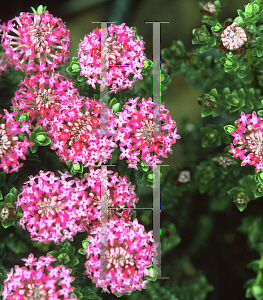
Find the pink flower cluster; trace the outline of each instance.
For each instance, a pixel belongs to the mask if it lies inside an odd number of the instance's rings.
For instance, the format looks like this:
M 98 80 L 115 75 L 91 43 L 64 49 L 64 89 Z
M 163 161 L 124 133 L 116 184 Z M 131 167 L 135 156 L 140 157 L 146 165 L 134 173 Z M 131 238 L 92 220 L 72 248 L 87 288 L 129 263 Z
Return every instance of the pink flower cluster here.
M 103 135 L 105 136 L 100 135 L 100 120 L 99 116 L 101 107 L 101 103 L 99 101 L 86 98 L 84 104 L 81 105 L 85 107 L 85 113 L 82 112 L 82 107 L 69 111 L 54 118 L 50 124 L 50 131 L 47 133 L 51 140 L 51 149 L 55 150 L 57 148 L 56 154 L 60 157 L 60 161 L 65 163 L 68 161 L 73 161 L 73 165 L 79 162 L 83 163 L 84 167 L 94 166 L 97 162 L 99 167 L 103 163 L 107 163 L 108 159 L 111 159 L 112 155 L 111 154 L 117 146 L 112 135 L 115 135 L 114 126 L 114 116 L 111 110 L 108 108 L 108 115 L 109 117 L 108 122 L 109 136 Z
M 40 243 L 46 243 L 53 240 L 58 245 L 60 238 L 63 242 L 66 238 L 72 241 L 77 232 L 82 232 L 86 230 L 87 226 L 96 215 L 91 204 L 91 199 L 88 195 L 86 187 L 83 183 L 84 179 L 78 179 L 67 181 L 65 179 L 72 176 L 67 173 L 63 174 L 59 171 L 63 178 L 55 177 L 53 172 L 48 178 L 50 171 L 46 173 L 40 170 L 40 176 L 30 177 L 30 181 L 25 182 L 22 188 L 22 192 L 18 195 L 18 199 L 16 203 L 16 208 L 21 207 L 23 215 L 18 224 L 25 230 L 25 224 L 27 229 L 30 233 L 32 240 L 36 240 Z M 34 182 L 38 178 L 38 183 Z
M 26 262 L 25 265 L 31 268 L 15 266 L 15 273 L 12 267 L 11 271 L 7 275 L 7 279 L 4 280 L 4 288 L 2 292 L 3 300 L 13 300 L 17 299 L 21 300 L 26 299 L 65 299 L 78 300 L 73 294 L 74 289 L 71 285 L 71 282 L 74 281 L 74 277 L 70 277 L 71 269 L 66 269 L 62 264 L 53 268 L 50 263 L 57 260 L 56 258 L 52 258 L 49 253 L 46 257 L 42 256 L 37 260 L 31 253 L 27 259 L 21 259 Z M 72 293 L 70 297 L 70 293 Z
M 35 129 L 35 127 L 42 126 L 45 131 L 49 130 L 49 126 L 52 122 L 54 115 L 57 116 L 61 114 L 64 109 L 68 114 L 73 109 L 80 107 L 82 104 L 82 100 L 86 97 L 80 97 L 78 90 L 74 86 L 74 82 L 59 73 L 51 72 L 50 76 L 46 71 L 41 73 L 32 74 L 30 77 L 25 76 L 24 80 L 18 85 L 20 86 L 19 90 L 15 92 L 15 96 L 11 99 L 12 105 L 12 109 L 16 108 L 23 111 L 29 115 L 28 123 L 32 124 L 34 120 L 38 120 L 36 126 L 32 125 L 32 129 Z
M 104 291 L 110 293 L 107 287 L 109 284 L 112 293 L 116 292 L 118 296 L 122 296 L 125 292 L 130 293 L 136 290 L 141 290 L 146 288 L 146 284 L 149 280 L 143 280 L 143 275 L 151 275 L 147 267 L 153 264 L 157 264 L 156 256 L 158 255 L 157 248 L 159 243 L 155 243 L 152 237 L 152 230 L 147 234 L 144 229 L 144 226 L 139 224 L 137 218 L 132 221 L 125 221 L 114 216 L 108 223 L 106 242 L 108 245 L 108 251 L 101 253 L 101 245 L 100 241 L 101 237 L 101 228 L 97 227 L 94 231 L 91 231 L 88 237 L 89 242 L 85 244 L 87 248 L 82 251 L 87 253 L 87 261 L 85 264 L 86 270 L 84 274 L 91 278 L 97 287 L 102 287 Z M 105 259 L 107 260 L 107 266 L 105 270 L 100 266 Z M 148 245 L 151 241 L 152 246 Z
M 102 172 L 100 168 L 97 169 L 91 168 L 89 172 L 86 176 L 88 186 L 91 187 L 91 191 L 89 195 L 92 199 L 91 205 L 99 212 L 101 211 L 101 204 L 102 198 L 101 194 L 102 190 L 101 182 L 102 178 L 101 176 L 107 176 L 107 197 L 108 215 L 108 219 L 113 218 L 113 215 L 118 215 L 126 219 L 128 218 L 132 211 L 131 207 L 132 208 L 137 208 L 135 203 L 140 199 L 136 197 L 135 190 L 135 186 L 132 186 L 131 183 L 127 183 L 127 176 L 121 177 L 116 171 L 113 175 L 113 170 L 107 170 L 107 175 Z M 91 229 L 93 225 L 97 226 L 101 224 L 101 216 L 98 212 L 96 218 L 98 221 L 93 223 L 90 227 Z M 123 209 L 122 213 L 117 212 L 119 209 Z M 125 209 L 125 205 L 127 205 L 129 209 Z
M 228 151 L 233 154 L 233 157 L 237 158 L 238 156 L 242 160 L 241 165 L 243 166 L 247 164 L 256 166 L 256 171 L 263 170 L 263 154 L 262 150 L 263 140 L 263 119 L 257 116 L 256 112 L 252 112 L 252 118 L 249 118 L 251 114 L 246 114 L 243 112 L 241 112 L 241 117 L 235 123 L 237 128 L 235 132 L 231 132 L 231 135 L 235 137 L 234 142 L 233 140 L 234 145 L 237 144 L 242 145 L 235 148 L 231 142 L 231 149 Z
M 2 25 L 3 34 L 2 35 L 2 43 L 1 45 L 5 50 L 4 54 L 9 60 L 15 68 L 27 73 L 34 71 L 40 72 L 59 68 L 59 64 L 63 64 L 69 60 L 69 52 L 68 48 L 71 41 L 69 37 L 71 32 L 64 26 L 61 19 L 56 18 L 47 11 L 43 11 L 41 14 L 21 12 L 20 16 L 8 21 L 7 25 Z
M 119 89 L 132 88 L 137 78 L 142 79 L 141 72 L 143 68 L 143 61 L 147 59 L 143 52 L 144 48 L 144 42 L 140 40 L 139 36 L 135 37 L 135 31 L 131 29 L 123 23 L 118 26 L 112 24 L 106 29 L 102 33 L 100 28 L 95 29 L 92 33 L 84 37 L 84 41 L 79 44 L 79 53 L 78 51 L 79 62 L 81 69 L 80 75 L 84 76 L 89 79 L 85 82 L 90 85 L 95 89 L 95 83 L 97 83 L 101 86 L 102 90 L 107 86 L 111 86 L 111 91 L 108 93 L 117 93 Z M 102 63 L 106 56 L 108 58 L 105 68 L 107 68 L 108 83 L 100 78 L 102 67 Z M 101 37 L 105 34 L 106 40 L 105 47 L 102 49 Z M 133 79 L 131 80 L 127 77 L 131 74 L 133 74 Z M 109 34 L 107 38 L 107 30 Z
M 77 232 L 82 232 L 99 225 L 101 220 L 101 169 L 96 170 L 92 168 L 87 175 L 87 184 L 84 178 L 67 181 L 65 179 L 72 176 L 67 172 L 63 174 L 59 171 L 62 179 L 55 177 L 53 172 L 48 177 L 49 172 L 45 173 L 41 170 L 38 176 L 33 177 L 31 176 L 29 181 L 25 182 L 16 202 L 16 209 L 20 206 L 24 214 L 19 221 L 18 225 L 30 232 L 32 240 L 36 240 L 40 243 L 46 243 L 53 240 L 58 245 L 60 239 L 63 241 L 67 238 L 72 241 Z M 130 208 L 136 208 L 135 203 L 139 200 L 134 191 L 136 186 L 131 186 L 131 183 L 127 183 L 127 176 L 121 177 L 117 173 L 110 175 L 114 171 L 108 170 L 107 183 L 109 187 L 107 196 L 108 206 L 111 208 L 124 208 L 124 203 Z M 38 183 L 34 182 L 37 178 Z M 110 214 L 109 218 L 113 217 Z
M 154 167 L 160 162 L 159 157 L 167 157 L 167 152 L 172 153 L 171 147 L 179 137 L 176 126 L 164 104 L 160 104 L 160 134 L 154 134 L 157 127 L 155 120 L 157 109 L 152 109 L 154 104 L 151 98 L 138 101 L 139 97 L 129 100 L 124 107 L 124 111 L 114 114 L 112 109 L 108 109 L 108 135 L 100 134 L 102 122 L 101 102 L 80 96 L 73 82 L 59 73 L 55 73 L 54 69 L 68 60 L 69 32 L 63 24 L 61 19 L 54 18 L 48 11 L 39 13 L 23 13 L 3 26 L 2 46 L 5 50 L 4 55 L 13 66 L 26 74 L 12 100 L 11 114 L 4 110 L 6 122 L 0 125 L 0 146 L 1 166 L 7 174 L 16 171 L 24 164 L 18 164 L 18 158 L 26 159 L 25 155 L 29 146 L 33 146 L 35 142 L 29 142 L 26 135 L 23 142 L 18 142 L 18 134 L 26 132 L 29 136 L 36 127 L 41 126 L 51 141 L 50 148 L 55 150 L 61 162 L 82 163 L 84 167 L 89 167 L 89 173 L 85 174 L 85 178 L 68 180 L 71 175 L 59 171 L 61 178 L 49 172 L 45 173 L 41 170 L 39 174 L 25 182 L 15 204 L 16 208 L 20 207 L 23 213 L 18 223 L 25 230 L 29 230 L 32 240 L 41 243 L 53 242 L 58 245 L 60 241 L 71 240 L 79 232 L 88 232 L 89 240 L 84 251 L 87 255 L 86 274 L 105 291 L 110 292 L 106 286 L 110 286 L 111 292 L 120 295 L 145 288 L 148 281 L 143 279 L 144 275 L 151 275 L 147 267 L 157 262 L 157 245 L 152 238 L 152 232 L 146 233 L 143 226 L 138 224 L 137 218 L 131 222 L 131 213 L 139 199 L 135 195 L 135 187 L 127 182 L 127 176 L 122 177 L 110 170 L 104 175 L 102 168 L 96 168 L 108 162 L 116 147 L 120 146 L 121 152 L 120 159 L 127 157 L 128 167 L 137 169 L 137 162 L 141 160 Z M 81 75 L 88 78 L 87 83 L 95 87 L 96 82 L 104 88 L 111 85 L 111 93 L 120 89 L 131 88 L 137 78 L 142 79 L 143 62 L 146 58 L 143 53 L 145 43 L 135 36 L 135 32 L 123 24 L 119 26 L 111 25 L 108 29 L 109 35 L 106 39 L 106 47 L 102 50 L 101 43 L 102 32 L 98 28 L 84 38 L 78 53 Z M 69 272 L 62 265 L 53 269 L 49 264 L 57 259 L 40 257 L 38 263 L 32 254 L 26 260 L 31 269 L 17 267 L 14 275 L 12 270 L 5 282 L 3 294 L 4 299 L 35 299 L 40 297 L 45 299 L 76 299 L 68 294 L 74 290 L 69 286 L 73 278 L 68 276 Z M 100 265 L 105 257 L 99 257 L 102 218 L 101 216 L 103 191 L 109 208 L 107 241 L 109 249 L 107 278 L 101 277 Z M 100 79 L 103 59 L 108 55 L 108 83 Z M 107 189 L 102 186 L 102 175 L 107 177 Z M 26 114 L 19 120 L 16 109 Z M 1 68 L 6 71 L 7 65 Z M 32 266 L 36 266 L 35 272 Z
M 146 165 L 152 165 L 154 169 L 157 163 L 161 163 L 163 162 L 157 159 L 161 156 L 167 158 L 167 152 L 172 153 L 171 147 L 180 137 L 177 133 L 176 123 L 171 117 L 168 110 L 164 108 L 164 104 L 160 104 L 159 111 L 160 115 L 158 119 L 161 123 L 161 129 L 158 135 L 155 133 L 158 125 L 153 119 L 153 117 L 157 116 L 158 105 L 153 112 L 152 108 L 155 103 L 153 102 L 151 98 L 146 99 L 142 98 L 141 103 L 138 102 L 139 96 L 134 99 L 130 99 L 124 106 L 125 108 L 124 112 L 117 112 L 118 118 L 116 121 L 117 125 L 117 133 L 116 140 L 120 142 L 120 149 L 122 152 L 119 159 L 128 158 L 127 162 L 129 168 L 134 168 L 138 170 L 137 163 L 140 159 L 138 157 L 141 153 L 141 159 L 145 161 Z M 168 135 L 164 133 L 164 130 L 168 130 Z
M 30 124 L 26 124 L 24 120 L 20 121 L 16 121 L 14 118 L 18 112 L 9 113 L 6 109 L 4 111 L 5 116 L 2 118 L 6 119 L 5 124 L 0 124 L 0 155 L 1 159 L 0 168 L 3 168 L 6 173 L 11 173 L 16 171 L 23 166 L 23 162 L 19 164 L 18 159 L 20 158 L 26 160 L 25 154 L 27 153 L 28 147 L 35 145 L 33 142 L 29 142 L 25 135 L 23 142 L 19 142 L 18 134 L 22 132 L 26 132 L 31 135 L 30 128 Z M 0 119 L 2 116 L 0 113 Z

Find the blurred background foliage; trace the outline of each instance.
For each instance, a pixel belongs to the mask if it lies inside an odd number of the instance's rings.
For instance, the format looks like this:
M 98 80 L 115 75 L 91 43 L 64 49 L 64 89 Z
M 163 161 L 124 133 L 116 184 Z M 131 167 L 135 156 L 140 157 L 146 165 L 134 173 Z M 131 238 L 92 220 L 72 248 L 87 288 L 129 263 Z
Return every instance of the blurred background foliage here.
M 198 105 L 197 99 L 203 92 L 195 89 L 190 83 L 185 81 L 182 74 L 174 75 L 162 100 L 177 124 L 179 136 L 190 125 L 194 130 L 188 142 L 184 139 L 178 140 L 172 147 L 173 151 L 163 163 L 170 167 L 161 167 L 161 171 L 165 180 L 165 191 L 166 198 L 162 200 L 161 226 L 162 230 L 161 240 L 162 244 L 162 277 L 170 277 L 170 280 L 159 280 L 149 283 L 146 290 L 142 292 L 135 292 L 129 297 L 124 295 L 123 299 L 166 299 L 191 300 L 244 299 L 245 292 L 243 285 L 250 278 L 255 276 L 254 272 L 245 268 L 246 264 L 259 256 L 252 248 L 252 242 L 247 240 L 245 226 L 241 214 L 230 200 L 223 213 L 211 211 L 209 203 L 209 197 L 205 194 L 196 193 L 196 187 L 189 191 L 189 186 L 176 186 L 178 197 L 174 198 L 174 181 L 179 169 L 186 167 L 187 155 L 195 155 L 193 161 L 206 159 L 207 149 L 202 149 L 200 132 L 199 128 L 204 124 L 201 115 L 202 107 Z M 23 11 L 31 12 L 30 6 L 46 5 L 49 12 L 55 16 L 62 18 L 71 33 L 72 44 L 70 48 L 72 57 L 77 55 L 78 44 L 83 38 L 99 25 L 91 22 L 108 21 L 115 21 L 117 25 L 124 23 L 131 27 L 136 27 L 139 34 L 144 37 L 147 57 L 152 60 L 152 25 L 143 21 L 169 21 L 169 24 L 161 24 L 161 48 L 168 48 L 173 40 L 182 40 L 187 50 L 198 48 L 198 45 L 192 45 L 192 30 L 201 26 L 202 15 L 197 0 L 76 0 L 36 1 L 10 0 L 0 2 L 0 17 L 4 23 L 18 15 Z M 247 0 L 220 0 L 222 11 L 219 17 L 220 22 L 237 16 L 237 9 L 243 9 Z M 9 227 L 7 233 L 5 244 L 9 245 L 7 251 L 12 251 L 19 247 L 27 254 L 30 241 L 29 236 L 21 229 L 21 236 L 25 236 L 25 243 L 12 245 L 12 237 L 15 233 L 15 228 Z M 138 211 L 137 216 L 145 226 L 147 231 L 152 230 L 152 214 L 148 211 Z M 138 207 L 152 207 L 151 188 L 140 188 L 140 195 L 143 199 L 143 206 L 138 202 Z M 39 246 L 36 242 L 31 245 L 43 255 L 54 248 L 48 245 Z M 117 299 L 115 295 L 102 294 L 100 289 L 94 288 L 98 296 L 108 300 Z M 18 261 L 26 255 L 20 252 L 14 259 L 13 263 L 23 265 Z M 248 215 L 260 202 L 250 204 L 246 211 Z M 213 123 L 213 117 L 209 118 L 209 122 Z M 189 152 L 185 151 L 185 147 L 189 147 Z M 0 232 L 6 234 L 2 227 Z

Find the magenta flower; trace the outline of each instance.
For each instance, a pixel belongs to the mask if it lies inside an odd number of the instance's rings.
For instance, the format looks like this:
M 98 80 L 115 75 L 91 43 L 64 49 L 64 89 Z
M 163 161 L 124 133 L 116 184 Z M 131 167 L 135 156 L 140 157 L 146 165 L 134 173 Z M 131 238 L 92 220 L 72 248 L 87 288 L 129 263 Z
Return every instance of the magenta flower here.
M 2 54 L 0 54 L 0 77 L 1 79 L 1 75 L 3 71 L 9 71 L 9 67 L 13 65 L 11 63 L 8 59 L 4 58 Z
M 24 72 L 23 67 L 28 74 L 35 67 L 40 70 L 53 70 L 55 68 L 59 68 L 59 64 L 63 64 L 69 60 L 69 52 L 68 47 L 71 42 L 70 37 L 70 31 L 66 28 L 61 19 L 56 18 L 47 11 L 43 11 L 41 14 L 21 12 L 20 16 L 8 21 L 7 25 L 2 26 L 3 33 L 1 46 L 5 49 L 4 56 L 9 58 L 9 61 L 18 69 Z M 44 67 L 46 62 L 47 64 L 46 69 Z
M 171 145 L 175 143 L 176 139 L 180 139 L 180 135 L 176 134 L 177 130 L 175 121 L 172 120 L 168 110 L 164 108 L 164 104 L 161 104 L 160 109 L 161 130 L 159 135 L 155 134 L 157 125 L 153 120 L 152 106 L 157 103 L 153 103 L 151 97 L 146 100 L 142 98 L 141 103 L 137 103 L 139 97 L 130 100 L 124 105 L 125 109 L 124 112 L 117 112 L 118 119 L 116 120 L 117 132 L 116 141 L 120 141 L 120 148 L 122 152 L 119 159 L 128 158 L 127 162 L 129 168 L 134 168 L 138 170 L 137 163 L 139 161 L 138 154 L 142 155 L 141 159 L 145 161 L 147 165 L 152 165 L 155 169 L 156 163 L 162 163 L 162 161 L 157 159 L 161 156 L 167 158 L 167 152 L 172 153 Z M 164 134 L 164 130 L 168 130 L 168 135 Z M 136 106 L 140 107 L 137 110 Z
M 52 258 L 50 254 L 45 257 L 42 256 L 37 260 L 31 252 L 28 259 L 22 259 L 29 268 L 25 267 L 20 268 L 17 264 L 15 267 L 15 273 L 12 267 L 11 271 L 7 275 L 7 279 L 4 280 L 4 288 L 1 294 L 3 296 L 3 300 L 18 299 L 22 300 L 25 299 L 66 299 L 77 300 L 72 292 L 74 291 L 74 287 L 71 287 L 71 282 L 74 281 L 74 277 L 69 276 L 71 269 L 66 269 L 62 264 L 53 268 L 50 263 L 57 260 L 56 258 Z
M 55 152 L 60 157 L 60 161 L 65 163 L 70 160 L 75 164 L 78 162 L 83 162 L 84 167 L 93 166 L 97 163 L 99 167 L 102 163 L 106 163 L 112 156 L 111 154 L 117 146 L 114 141 L 114 137 L 109 135 L 116 134 L 114 128 L 115 120 L 116 118 L 109 108 L 108 111 L 108 122 L 109 136 L 103 136 L 99 135 L 100 121 L 98 117 L 101 105 L 99 101 L 86 98 L 85 103 L 86 109 L 84 115 L 80 108 L 71 111 L 74 113 L 71 116 L 69 111 L 64 115 L 58 115 L 54 120 L 53 124 L 51 124 L 49 132 L 47 133 L 51 140 L 51 149 L 60 148 Z
M 79 44 L 79 53 L 78 51 L 79 62 L 81 69 L 80 75 L 84 76 L 89 79 L 85 82 L 90 85 L 95 89 L 96 88 L 95 83 L 98 83 L 104 89 L 106 85 L 111 87 L 111 91 L 108 93 L 116 93 L 120 90 L 128 87 L 131 89 L 133 88 L 132 84 L 136 83 L 136 78 L 142 79 L 142 75 L 140 74 L 143 68 L 143 61 L 147 59 L 144 55 L 143 51 L 144 49 L 144 42 L 140 40 L 139 36 L 135 37 L 135 32 L 123 23 L 119 26 L 112 24 L 107 28 L 109 36 L 106 39 L 106 44 L 104 49 L 101 49 L 101 38 L 102 34 L 106 35 L 106 30 L 102 33 L 101 29 L 97 28 L 90 34 L 84 37 L 84 41 Z M 108 60 L 105 67 L 108 69 L 108 83 L 100 79 L 101 73 L 101 64 L 104 59 L 107 54 Z M 132 81 L 127 77 L 131 74 L 134 75 Z
M 247 164 L 256 166 L 256 171 L 263 170 L 263 154 L 262 150 L 263 140 L 263 119 L 256 116 L 258 115 L 254 111 L 251 118 L 249 118 L 250 114 L 246 115 L 242 111 L 241 118 L 236 121 L 235 123 L 237 127 L 236 132 L 231 132 L 231 135 L 235 137 L 234 144 L 242 145 L 235 148 L 231 142 L 231 149 L 228 151 L 233 154 L 233 157 L 239 157 L 242 161 L 241 165 L 243 166 Z
M 117 293 L 118 296 L 138 290 L 145 289 L 148 282 L 148 280 L 143 280 L 143 275 L 151 275 L 147 267 L 153 264 L 157 264 L 156 256 L 158 255 L 157 251 L 158 243 L 155 243 L 152 236 L 152 230 L 147 234 L 144 229 L 144 226 L 139 224 L 137 218 L 132 221 L 126 221 L 123 219 L 118 219 L 115 215 L 108 223 L 106 242 L 108 243 L 108 250 L 105 255 L 101 256 L 100 245 L 101 227 L 97 227 L 94 231 L 90 232 L 89 239 L 89 243 L 86 243 L 86 249 L 82 250 L 87 254 L 87 260 L 85 264 L 86 270 L 84 274 L 91 278 L 97 287 L 102 287 L 104 292 L 111 293 L 106 286 L 110 287 L 112 293 Z M 103 260 L 107 258 L 107 270 L 103 270 L 101 267 L 101 260 Z M 152 246 L 148 243 L 151 242 Z
M 40 175 L 30 178 L 30 181 L 25 182 L 22 188 L 22 192 L 18 195 L 18 199 L 15 203 L 17 208 L 21 207 L 23 214 L 18 224 L 25 230 L 26 228 L 31 234 L 31 238 L 41 243 L 46 243 L 53 240 L 58 245 L 60 238 L 63 242 L 66 238 L 72 241 L 77 232 L 82 232 L 86 230 L 88 225 L 94 218 L 93 208 L 91 205 L 91 200 L 88 196 L 88 192 L 87 187 L 83 184 L 84 178 L 80 180 L 77 178 L 66 182 L 65 178 L 73 176 L 67 173 L 63 174 L 59 171 L 63 180 L 51 173 L 50 177 L 47 176 L 50 172 L 45 173 L 40 170 Z M 38 183 L 34 182 L 37 178 Z M 76 187 L 72 186 L 76 183 Z
M 69 79 L 59 73 L 53 73 L 49 74 L 45 73 L 40 73 L 34 74 L 29 77 L 26 76 L 23 81 L 19 84 L 20 88 L 15 93 L 15 97 L 11 99 L 13 107 L 23 111 L 29 115 L 29 120 L 26 122 L 32 124 L 33 120 L 37 120 L 37 124 L 32 126 L 33 129 L 41 125 L 46 132 L 48 130 L 48 126 L 52 121 L 53 115 L 60 115 L 64 109 L 70 111 L 81 106 L 84 97 L 80 98 L 78 90 L 74 87 L 74 83 Z
M 17 172 L 16 171 L 23 166 L 23 163 L 19 164 L 18 159 L 21 158 L 24 160 L 26 159 L 25 154 L 27 153 L 28 147 L 35 145 L 33 142 L 28 142 L 27 137 L 24 137 L 24 142 L 20 142 L 17 135 L 24 131 L 28 129 L 28 127 L 24 128 L 20 121 L 15 121 L 14 117 L 18 112 L 14 112 L 10 114 L 7 110 L 4 110 L 5 116 L 2 118 L 6 119 L 5 124 L 0 124 L 0 154 L 1 160 L 0 167 L 7 173 Z M 11 165 L 12 169 L 8 169 Z M 18 127 L 22 125 L 21 129 Z
M 127 182 L 127 176 L 121 177 L 116 171 L 113 175 L 113 170 L 107 170 L 107 199 L 108 213 L 107 217 L 110 219 L 115 215 L 128 219 L 133 210 L 131 209 L 136 207 L 136 202 L 140 199 L 136 197 L 135 186 L 133 186 Z M 86 174 L 87 184 L 86 184 L 91 190 L 89 196 L 91 201 L 91 205 L 97 213 L 97 215 L 94 215 L 94 223 L 88 228 L 92 228 L 92 226 L 98 226 L 101 221 L 101 200 L 102 202 L 101 193 L 102 186 L 101 179 L 101 169 L 99 168 L 96 170 L 91 167 L 90 172 Z M 118 212 L 121 208 L 122 212 Z

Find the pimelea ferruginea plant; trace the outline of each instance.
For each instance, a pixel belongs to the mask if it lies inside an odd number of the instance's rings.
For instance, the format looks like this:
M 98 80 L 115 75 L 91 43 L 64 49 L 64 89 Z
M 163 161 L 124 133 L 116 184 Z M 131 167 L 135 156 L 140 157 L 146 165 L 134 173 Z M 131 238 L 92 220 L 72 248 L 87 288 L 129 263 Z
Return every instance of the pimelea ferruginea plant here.
M 200 1 L 196 8 L 203 16 L 201 28 L 194 29 L 192 43 L 202 46 L 193 50 L 186 50 L 182 41 L 173 40 L 168 48 L 161 48 L 160 92 L 163 97 L 173 75 L 181 73 L 201 92 L 196 104 L 206 122 L 202 125 L 183 118 L 177 132 L 176 123 L 163 101 L 154 101 L 153 91 L 155 62 L 145 57 L 145 43 L 135 27 L 129 27 L 125 23 L 107 25 L 107 29 L 95 28 L 75 47 L 77 53 L 68 66 L 70 33 L 61 19 L 55 17 L 42 6 L 32 12 L 23 12 L 0 26 L 1 39 L 0 60 L 0 101 L 1 106 L 0 133 L 0 222 L 0 292 L 5 299 L 75 299 L 96 300 L 120 297 L 133 299 L 209 299 L 209 295 L 214 298 L 237 299 L 250 298 L 263 299 L 262 262 L 263 253 L 262 234 L 263 219 L 259 202 L 250 202 L 263 196 L 263 99 L 262 57 L 263 53 L 263 1 L 250 1 L 243 10 L 239 9 L 234 19 L 219 20 L 221 9 L 220 1 Z M 180 167 L 169 166 L 165 178 L 160 181 L 163 161 L 179 139 L 185 159 L 178 155 Z M 245 266 L 254 248 L 261 257 L 248 264 L 257 274 L 256 278 L 248 280 L 251 275 L 246 272 Z M 7 271 L 30 254 L 27 264 L 35 263 L 36 271 L 16 267 L 16 273 Z M 160 244 L 157 240 L 155 219 L 161 215 Z M 247 245 L 234 226 L 240 222 L 239 230 L 249 236 Z M 108 107 L 101 94 L 108 87 Z M 238 219 L 234 204 L 243 214 L 242 220 Z M 231 288 L 219 285 L 221 281 L 231 283 Z M 106 120 L 107 134 L 100 131 Z M 221 215 L 224 220 L 223 229 L 219 226 Z M 182 245 L 175 250 L 181 234 Z M 34 263 L 33 253 L 40 260 Z M 200 259 L 204 265 L 193 263 Z M 246 293 L 240 291 L 245 283 Z M 145 186 L 151 187 L 149 194 Z M 157 198 L 160 193 L 161 204 Z
M 123 143 L 123 116 L 129 116 L 130 146 L 139 145 L 139 141 L 149 148 L 149 154 L 143 152 L 142 156 L 149 165 L 154 157 L 152 153 L 153 149 L 159 154 L 159 145 L 153 136 L 151 118 L 152 101 L 145 102 L 140 115 L 129 107 L 117 116 L 116 111 L 108 108 L 108 134 L 104 136 L 100 135 L 101 108 L 98 100 L 81 96 L 73 81 L 53 70 L 68 61 L 69 30 L 63 25 L 62 20 L 54 17 L 41 6 L 31 14 L 23 12 L 16 18 L 1 26 L 3 54 L 1 71 L 7 71 L 10 66 L 25 73 L 24 79 L 20 82 L 10 107 L 11 112 L 4 110 L 6 122 L 1 125 L 1 166 L 6 174 L 16 171 L 24 165 L 17 161 L 29 154 L 28 146 L 33 154 L 37 154 L 41 146 L 50 146 L 50 150 L 55 150 L 60 162 L 64 162 L 72 173 L 58 171 L 60 176 L 41 170 L 37 176 L 29 175 L 29 181 L 24 180 L 19 195 L 17 189 L 13 189 L 5 196 L 0 215 L 4 228 L 14 225 L 29 232 L 31 240 L 41 244 L 52 242 L 58 246 L 68 240 L 73 242 L 78 232 L 86 232 L 99 241 L 102 222 L 101 215 L 102 189 L 101 166 L 110 160 L 118 142 Z M 112 265 L 110 273 L 114 281 L 101 283 L 97 275 L 89 277 L 105 291 L 110 292 L 104 287 L 109 284 L 112 292 L 119 296 L 127 292 L 145 289 L 149 280 L 157 280 L 149 267 L 156 263 L 157 243 L 152 248 L 147 242 L 154 242 L 151 233 L 146 234 L 136 218 L 132 224 L 132 213 L 138 199 L 134 191 L 136 187 L 127 181 L 127 176 L 123 177 L 108 169 L 107 182 L 107 202 L 108 208 L 107 221 L 118 229 L 118 249 L 113 249 L 117 244 L 111 242 L 110 256 L 120 253 L 126 255 L 126 262 L 120 262 L 121 270 L 116 263 L 117 257 L 109 258 Z M 109 34 L 106 49 L 101 49 L 96 43 L 88 57 L 89 46 L 94 39 L 89 36 L 80 44 L 79 65 L 83 68 L 80 75 L 88 77 L 86 60 L 93 59 L 95 63 L 109 51 L 109 81 L 106 85 L 111 85 L 111 91 L 116 93 L 118 89 L 132 89 L 137 78 L 142 79 L 143 63 L 147 58 L 143 54 L 144 42 L 136 35 L 136 31 L 123 24 L 119 26 L 112 25 L 108 28 Z M 72 278 L 64 276 L 60 282 L 61 290 L 55 284 L 52 273 L 58 279 L 58 270 L 66 267 L 57 265 L 56 275 L 48 266 L 45 273 L 42 256 L 36 270 L 29 278 L 29 273 L 25 268 L 19 269 L 20 282 L 12 274 L 9 282 L 5 280 L 2 295 L 7 299 L 47 298 L 52 299 L 78 299 L 74 296 L 84 296 L 77 291 L 69 297 L 69 293 L 73 291 L 69 284 Z M 162 130 L 167 129 L 173 140 L 181 137 L 169 130 L 177 126 L 161 105 Z M 159 135 L 161 155 L 166 157 L 166 151 L 171 152 L 169 139 L 161 136 L 163 132 Z M 95 257 L 90 256 L 85 264 L 87 275 L 94 271 L 89 266 Z M 99 74 L 100 62 L 91 64 L 94 69 L 91 74 Z M 66 264 L 69 259 L 65 253 L 58 256 L 58 260 Z M 88 172 L 70 180 L 66 180 L 87 168 Z M 128 236 L 124 227 L 134 224 Z M 131 125 L 138 117 L 142 119 L 140 124 Z M 48 254 L 49 262 L 57 260 Z M 103 85 L 103 80 L 98 79 L 97 83 Z M 97 29 L 97 41 L 101 31 Z M 127 243 L 120 240 L 129 237 Z M 88 80 L 85 84 L 95 86 Z M 96 260 L 96 264 L 101 263 L 101 258 Z M 79 262 L 75 259 L 73 267 Z M 134 79 L 128 78 L 131 73 Z

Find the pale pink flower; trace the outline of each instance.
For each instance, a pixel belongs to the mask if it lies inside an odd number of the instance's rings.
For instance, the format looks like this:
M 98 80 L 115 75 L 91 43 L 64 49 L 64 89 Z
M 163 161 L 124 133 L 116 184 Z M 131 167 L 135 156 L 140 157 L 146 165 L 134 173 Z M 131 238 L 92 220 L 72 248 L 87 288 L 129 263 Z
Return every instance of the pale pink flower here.
M 20 121 L 15 121 L 14 117 L 18 112 L 14 112 L 10 114 L 7 110 L 4 110 L 6 122 L 4 124 L 0 124 L 0 155 L 1 159 L 0 168 L 3 168 L 4 172 L 8 173 L 17 172 L 19 168 L 23 167 L 23 163 L 19 164 L 18 159 L 21 158 L 24 160 L 26 159 L 25 155 L 27 152 L 29 146 L 33 146 L 35 144 L 32 142 L 28 142 L 27 137 L 24 137 L 24 142 L 20 142 L 17 135 L 29 129 L 26 125 L 25 129 Z M 23 126 L 20 128 L 18 127 Z
M 52 70 L 55 68 L 59 68 L 59 64 L 63 64 L 69 60 L 69 52 L 68 47 L 71 42 L 70 37 L 70 31 L 66 28 L 61 19 L 56 18 L 47 11 L 43 11 L 41 14 L 21 12 L 20 16 L 8 21 L 7 25 L 2 26 L 3 33 L 1 46 L 5 49 L 4 56 L 9 58 L 9 60 L 15 67 L 15 68 L 27 73 L 33 70 L 33 71 Z M 47 64 L 45 69 L 46 62 Z
M 63 299 L 79 300 L 73 295 L 74 287 L 71 287 L 71 282 L 74 281 L 74 277 L 70 277 L 71 269 L 67 269 L 62 265 L 57 266 L 54 268 L 50 265 L 53 261 L 57 261 L 57 258 L 52 258 L 49 253 L 46 258 L 42 256 L 37 260 L 31 253 L 27 259 L 22 259 L 29 268 L 25 267 L 20 268 L 19 266 L 15 265 L 15 273 L 12 267 L 11 271 L 7 275 L 7 279 L 4 280 L 4 288 L 2 292 L 3 300 L 16 299 L 60 299 L 61 295 L 63 295 Z
M 245 115 L 243 111 L 241 114 L 241 118 L 236 121 L 235 123 L 237 127 L 235 131 L 230 134 L 235 137 L 233 143 L 241 145 L 235 148 L 232 143 L 230 144 L 231 148 L 229 152 L 233 154 L 233 157 L 238 157 L 242 160 L 241 167 L 247 164 L 256 166 L 256 171 L 263 170 L 263 153 L 262 149 L 263 141 L 263 119 L 257 116 L 256 112 L 253 112 L 251 118 L 248 118 L 251 114 Z

